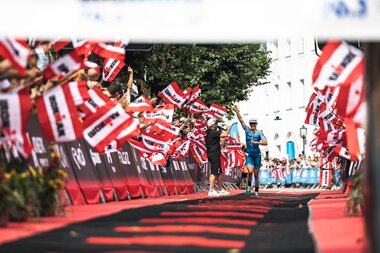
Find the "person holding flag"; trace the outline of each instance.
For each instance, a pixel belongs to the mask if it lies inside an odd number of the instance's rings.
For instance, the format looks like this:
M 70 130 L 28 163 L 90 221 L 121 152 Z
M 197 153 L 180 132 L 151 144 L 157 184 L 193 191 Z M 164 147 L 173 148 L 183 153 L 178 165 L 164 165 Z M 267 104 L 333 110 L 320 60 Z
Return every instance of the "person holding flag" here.
M 250 194 L 251 192 L 251 187 L 252 173 L 254 173 L 255 179 L 255 189 L 254 196 L 257 197 L 260 195 L 258 193 L 259 189 L 259 172 L 261 165 L 261 153 L 259 145 L 267 145 L 267 141 L 266 138 L 261 130 L 257 130 L 257 119 L 253 118 L 249 120 L 249 127 L 245 124 L 241 115 L 240 116 L 239 108 L 235 104 L 234 109 L 239 120 L 246 134 L 246 151 L 247 155 L 246 160 L 246 165 L 248 169 L 248 186 L 245 193 Z

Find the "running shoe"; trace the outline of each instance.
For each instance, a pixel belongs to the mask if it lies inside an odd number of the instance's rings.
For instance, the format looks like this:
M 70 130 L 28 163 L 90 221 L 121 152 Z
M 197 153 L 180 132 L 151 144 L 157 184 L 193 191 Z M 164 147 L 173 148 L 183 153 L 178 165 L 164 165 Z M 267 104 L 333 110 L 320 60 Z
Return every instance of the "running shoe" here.
M 230 192 L 225 190 L 226 189 L 222 189 L 218 192 L 221 196 L 225 196 L 230 194 Z
M 246 192 L 246 194 L 251 194 L 251 187 L 247 187 Z
M 257 198 L 259 197 L 259 193 L 258 192 L 254 192 L 253 196 Z
M 213 197 L 217 197 L 221 196 L 221 194 L 215 190 L 211 190 L 208 192 L 208 196 Z

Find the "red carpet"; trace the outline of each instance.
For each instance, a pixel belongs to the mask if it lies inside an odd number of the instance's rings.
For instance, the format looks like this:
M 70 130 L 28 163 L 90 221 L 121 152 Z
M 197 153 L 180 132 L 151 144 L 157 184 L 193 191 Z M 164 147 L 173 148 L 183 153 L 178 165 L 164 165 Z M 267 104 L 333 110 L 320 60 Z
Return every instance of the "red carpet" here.
M 9 222 L 7 228 L 0 228 L 0 244 L 7 242 L 16 240 L 34 235 L 40 233 L 49 231 L 55 229 L 77 222 L 89 220 L 95 218 L 113 214 L 123 210 L 161 204 L 178 201 L 192 200 L 202 198 L 208 198 L 206 191 L 201 193 L 196 193 L 185 195 L 164 196 L 160 198 L 134 199 L 130 201 L 110 202 L 103 204 L 98 204 L 77 206 L 65 207 L 65 217 L 30 218 L 28 222 Z M 241 191 L 230 191 L 233 196 L 242 192 Z
M 339 191 L 302 191 L 272 189 L 262 191 L 260 199 L 250 198 L 240 191 L 235 191 L 227 198 L 208 198 L 206 192 L 179 196 L 172 196 L 150 199 L 141 199 L 103 204 L 71 207 L 66 208 L 66 217 L 44 218 L 24 223 L 9 223 L 9 227 L 0 229 L 0 244 L 17 240 L 16 244 L 8 244 L 5 248 L 0 247 L 0 251 L 11 252 L 28 252 L 35 247 L 42 252 L 108 252 L 184 252 L 188 250 L 200 252 L 228 252 L 231 248 L 245 252 L 313 252 L 315 247 L 322 253 L 345 252 L 365 252 L 364 217 L 348 217 L 343 214 L 347 197 Z M 307 200 L 303 194 L 321 194 L 310 202 L 311 217 L 310 221 L 310 230 L 315 238 L 316 246 L 313 245 L 311 240 L 301 236 L 307 235 L 307 219 L 308 215 Z M 74 241 L 67 251 L 65 241 Z M 300 243 L 301 237 L 304 244 Z
M 365 247 L 366 243 L 364 221 L 363 217 L 349 217 L 344 214 L 344 210 L 348 197 L 340 191 L 324 191 L 315 199 L 310 202 L 311 212 L 311 229 L 317 242 L 319 249 L 321 253 L 336 253 L 340 252 L 349 253 L 358 253 L 365 252 Z

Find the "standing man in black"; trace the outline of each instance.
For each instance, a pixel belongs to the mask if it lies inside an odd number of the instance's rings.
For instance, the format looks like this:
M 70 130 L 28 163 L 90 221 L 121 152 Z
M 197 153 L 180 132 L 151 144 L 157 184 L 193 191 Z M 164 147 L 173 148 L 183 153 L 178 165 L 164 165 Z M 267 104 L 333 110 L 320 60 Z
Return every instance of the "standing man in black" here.
M 223 174 L 220 161 L 221 149 L 220 143 L 221 139 L 228 136 L 230 131 L 230 127 L 229 125 L 224 133 L 218 130 L 217 122 L 215 118 L 212 118 L 207 121 L 206 142 L 207 154 L 208 160 L 211 164 L 211 172 L 209 180 L 210 184 L 210 189 L 207 196 L 212 196 L 214 197 L 231 194 L 222 188 L 222 184 Z M 216 190 L 215 186 L 215 181 L 217 178 L 218 187 Z

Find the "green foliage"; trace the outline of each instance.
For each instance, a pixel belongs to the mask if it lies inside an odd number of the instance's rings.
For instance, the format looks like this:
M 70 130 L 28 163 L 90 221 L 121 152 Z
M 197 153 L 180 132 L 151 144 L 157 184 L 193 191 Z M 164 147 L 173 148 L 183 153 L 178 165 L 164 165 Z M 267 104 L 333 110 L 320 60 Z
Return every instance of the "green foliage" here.
M 260 45 L 256 44 L 232 44 L 210 45 L 163 45 L 154 45 L 151 51 L 147 53 L 128 53 L 126 62 L 135 70 L 135 77 L 148 88 L 151 90 L 151 95 L 155 95 L 175 80 L 183 89 L 201 84 L 202 93 L 200 98 L 207 104 L 216 103 L 228 107 L 230 113 L 232 102 L 238 101 L 247 100 L 249 92 L 252 87 L 260 84 L 260 80 L 264 79 L 269 74 L 270 59 L 267 52 L 260 51 Z
M 363 214 L 364 200 L 363 192 L 362 190 L 361 183 L 363 176 L 363 175 L 361 170 L 357 170 L 353 178 L 353 185 L 351 190 L 349 194 L 349 198 L 346 204 L 345 211 L 346 214 L 350 216 L 358 216 L 359 214 Z

